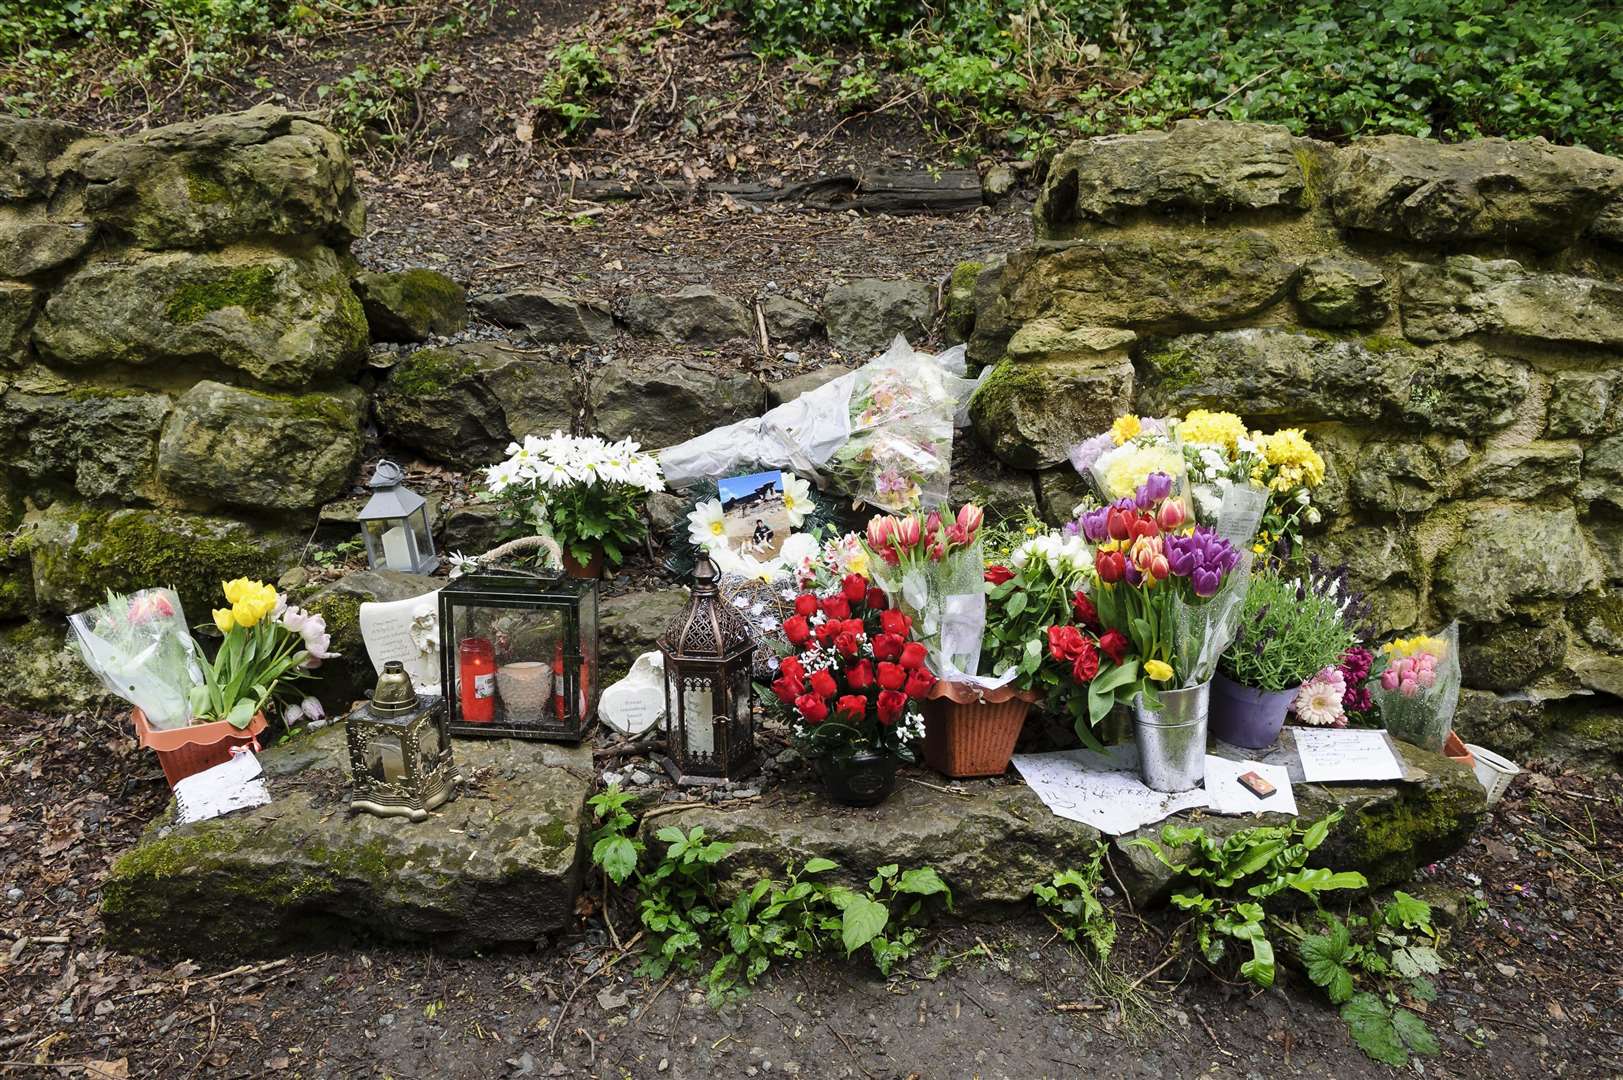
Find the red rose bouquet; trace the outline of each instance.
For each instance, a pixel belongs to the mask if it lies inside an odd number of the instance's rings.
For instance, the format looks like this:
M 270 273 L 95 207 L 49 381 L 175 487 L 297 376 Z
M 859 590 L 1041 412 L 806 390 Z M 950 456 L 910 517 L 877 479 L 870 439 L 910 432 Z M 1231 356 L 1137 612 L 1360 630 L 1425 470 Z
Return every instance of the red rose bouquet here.
M 770 689 L 791 713 L 796 735 L 808 757 L 821 757 L 846 747 L 875 749 L 912 761 L 909 743 L 922 734 L 916 702 L 927 695 L 936 679 L 926 666 L 926 647 L 914 638 L 912 618 L 888 605 L 884 592 L 854 573 L 844 578 L 838 591 L 822 597 L 807 592 L 794 599 L 794 614 L 784 620 L 780 634 L 788 646 Z

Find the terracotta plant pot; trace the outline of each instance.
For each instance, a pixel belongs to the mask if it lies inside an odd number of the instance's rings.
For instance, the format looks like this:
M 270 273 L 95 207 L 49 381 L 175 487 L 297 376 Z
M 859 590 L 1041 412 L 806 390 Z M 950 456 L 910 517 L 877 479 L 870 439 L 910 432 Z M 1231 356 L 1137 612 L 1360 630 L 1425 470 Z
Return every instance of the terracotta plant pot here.
M 952 779 L 997 776 L 1006 771 L 1025 718 L 1039 696 L 1033 692 L 1006 687 L 982 693 L 966 684 L 937 680 L 923 706 L 926 733 L 924 751 L 927 766 Z
M 817 768 L 829 797 L 833 802 L 856 807 L 871 807 L 883 802 L 895 788 L 898 761 L 893 755 L 865 748 L 836 751 L 817 759 Z
M 1473 754 L 1457 733 L 1451 730 L 1448 734 L 1443 745 L 1442 754 L 1474 771 L 1476 762 Z
M 246 728 L 238 729 L 225 720 L 168 729 L 155 729 L 150 727 L 142 710 L 136 707 L 131 714 L 139 746 L 155 750 L 171 788 L 181 779 L 228 761 L 234 747 L 259 748 L 258 737 L 268 726 L 264 713 L 257 713 Z
M 601 545 L 593 545 L 591 557 L 585 564 L 577 561 L 571 552 L 570 546 L 565 544 L 562 550 L 562 563 L 566 576 L 583 579 L 601 579 L 605 555 Z

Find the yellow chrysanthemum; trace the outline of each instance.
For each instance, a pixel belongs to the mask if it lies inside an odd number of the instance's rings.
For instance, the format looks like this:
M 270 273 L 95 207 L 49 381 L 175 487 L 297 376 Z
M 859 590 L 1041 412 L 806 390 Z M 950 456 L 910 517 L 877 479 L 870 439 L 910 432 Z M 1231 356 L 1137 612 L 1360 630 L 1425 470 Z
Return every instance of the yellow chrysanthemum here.
M 1141 431 L 1142 427 L 1140 419 L 1134 414 L 1124 414 L 1114 421 L 1111 428 L 1111 435 L 1115 445 L 1120 446 L 1137 436 Z
M 1106 496 L 1112 500 L 1132 495 L 1152 473 L 1160 472 L 1175 477 L 1181 473 L 1183 465 L 1181 458 L 1167 447 L 1156 445 L 1139 447 L 1130 450 L 1115 452 L 1102 459 Z
M 1151 659 L 1144 662 L 1144 672 L 1150 679 L 1160 682 L 1166 681 L 1172 677 L 1174 671 L 1169 664 L 1157 659 Z
M 849 556 L 845 563 L 847 571 L 861 576 L 865 578 L 869 578 L 869 559 L 867 553 L 862 550 L 858 550 Z
M 1276 467 L 1296 466 L 1300 471 L 1300 482 L 1309 488 L 1318 486 L 1324 478 L 1324 463 L 1322 458 L 1312 446 L 1301 429 L 1287 428 L 1259 437 L 1259 448 L 1268 463 Z
M 1184 442 L 1220 445 L 1231 452 L 1237 449 L 1239 440 L 1247 436 L 1247 427 L 1238 415 L 1228 412 L 1215 412 L 1202 409 L 1196 409 L 1189 412 L 1178 426 L 1178 435 Z

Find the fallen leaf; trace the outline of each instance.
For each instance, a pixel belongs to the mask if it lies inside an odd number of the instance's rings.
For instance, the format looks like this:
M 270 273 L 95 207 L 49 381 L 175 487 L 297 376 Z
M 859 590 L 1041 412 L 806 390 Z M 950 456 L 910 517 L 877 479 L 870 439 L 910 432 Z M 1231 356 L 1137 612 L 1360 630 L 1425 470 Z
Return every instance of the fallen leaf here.
M 116 1060 L 98 1061 L 86 1061 L 83 1066 L 87 1080 L 126 1080 L 129 1076 L 128 1058 L 121 1058 Z
M 1565 1021 L 1566 1015 L 1561 1005 L 1554 1001 L 1550 1001 L 1547 1006 L 1547 1011 L 1550 1017 L 1558 1021 Z

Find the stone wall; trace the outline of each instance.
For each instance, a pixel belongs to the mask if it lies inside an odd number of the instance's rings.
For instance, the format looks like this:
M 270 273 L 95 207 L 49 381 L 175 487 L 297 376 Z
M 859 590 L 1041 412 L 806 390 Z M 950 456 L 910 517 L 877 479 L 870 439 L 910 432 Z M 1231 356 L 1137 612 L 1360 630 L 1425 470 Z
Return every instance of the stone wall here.
M 1390 632 L 1461 621 L 1466 687 L 1459 725 L 1466 733 L 1514 754 L 1543 732 L 1545 702 L 1589 694 L 1623 696 L 1623 161 L 1576 149 L 1487 139 L 1453 146 L 1392 135 L 1337 148 L 1267 126 L 1186 120 L 1169 131 L 1079 141 L 1055 159 L 1034 209 L 1037 242 L 988 267 L 962 266 L 953 278 L 949 308 L 976 361 L 996 366 L 972 406 L 977 437 L 1009 468 L 1033 471 L 1046 514 L 1063 518 L 1079 491 L 1064 450 L 1126 410 L 1157 416 L 1200 407 L 1234 410 L 1257 427 L 1304 426 L 1327 460 L 1323 523 L 1310 543 L 1329 560 L 1347 562 Z

